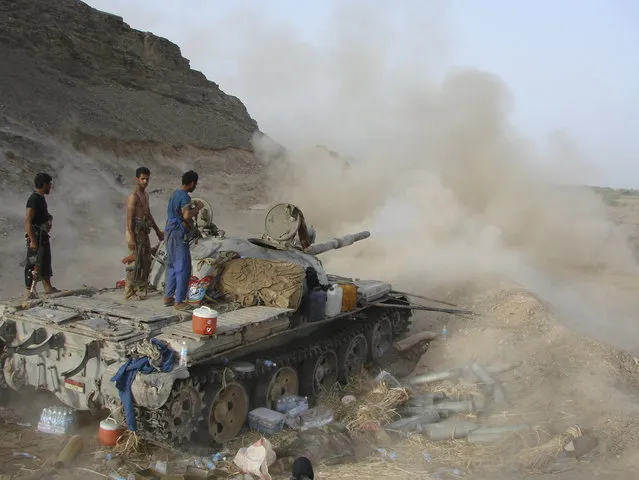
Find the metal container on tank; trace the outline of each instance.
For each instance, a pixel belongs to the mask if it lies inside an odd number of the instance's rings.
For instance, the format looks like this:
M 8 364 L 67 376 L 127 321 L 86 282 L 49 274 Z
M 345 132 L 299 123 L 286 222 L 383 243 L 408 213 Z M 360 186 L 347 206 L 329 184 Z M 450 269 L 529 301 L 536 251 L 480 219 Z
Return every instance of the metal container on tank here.
M 304 302 L 304 312 L 308 322 L 315 322 L 325 318 L 325 314 L 327 299 L 327 295 L 325 291 L 319 288 L 315 288 L 310 291 Z
M 349 283 L 340 283 L 339 285 L 342 289 L 343 294 L 342 299 L 341 310 L 342 312 L 355 310 L 357 306 L 357 296 L 358 288 L 355 284 Z

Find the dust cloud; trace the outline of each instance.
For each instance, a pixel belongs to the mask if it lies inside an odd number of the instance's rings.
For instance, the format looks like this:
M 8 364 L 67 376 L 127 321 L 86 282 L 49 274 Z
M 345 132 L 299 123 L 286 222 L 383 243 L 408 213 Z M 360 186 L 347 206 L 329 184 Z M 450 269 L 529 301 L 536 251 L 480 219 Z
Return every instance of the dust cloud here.
M 264 21 L 257 29 L 238 31 L 236 93 L 251 107 L 252 94 L 259 90 L 281 121 L 273 120 L 274 140 L 288 148 L 283 154 L 271 139 L 260 136 L 255 139 L 257 154 L 269 168 L 269 202 L 288 201 L 298 204 L 318 232 L 318 241 L 359 230 L 371 230 L 371 238 L 345 250 L 323 254 L 325 267 L 339 274 L 387 279 L 419 293 L 458 285 L 490 276 L 516 281 L 556 305 L 571 322 L 599 335 L 602 326 L 617 323 L 614 341 L 624 341 L 632 326 L 628 312 L 609 312 L 609 298 L 592 297 L 592 278 L 586 282 L 581 274 L 637 273 L 637 264 L 623 234 L 607 219 L 605 206 L 591 189 L 559 183 L 597 183 L 578 145 L 564 132 L 550 135 L 547 144 L 534 144 L 515 128 L 511 120 L 514 107 L 513 95 L 498 75 L 471 68 L 457 68 L 438 75 L 438 65 L 427 54 L 442 41 L 442 31 L 423 31 L 409 61 L 397 62 L 393 47 L 407 33 L 397 17 L 375 12 L 374 7 L 358 4 L 357 16 L 351 7 L 337 8 L 324 34 L 327 46 L 320 50 Z M 273 77 L 285 73 L 295 88 L 274 87 Z M 249 73 L 268 65 L 276 73 L 263 78 Z M 409 7 L 398 15 L 411 19 Z M 259 32 L 259 42 L 251 31 Z

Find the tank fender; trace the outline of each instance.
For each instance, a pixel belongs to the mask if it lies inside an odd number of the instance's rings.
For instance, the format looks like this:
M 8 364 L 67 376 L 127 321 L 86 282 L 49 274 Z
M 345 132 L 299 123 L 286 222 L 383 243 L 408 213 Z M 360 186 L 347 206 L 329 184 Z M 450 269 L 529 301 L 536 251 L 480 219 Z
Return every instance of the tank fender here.
M 131 386 L 131 389 L 136 405 L 150 409 L 157 409 L 163 406 L 167 400 L 171 392 L 173 385 L 176 380 L 189 378 L 190 374 L 187 368 L 182 366 L 177 366 L 169 372 L 156 372 L 148 374 L 138 373 L 135 378 Z

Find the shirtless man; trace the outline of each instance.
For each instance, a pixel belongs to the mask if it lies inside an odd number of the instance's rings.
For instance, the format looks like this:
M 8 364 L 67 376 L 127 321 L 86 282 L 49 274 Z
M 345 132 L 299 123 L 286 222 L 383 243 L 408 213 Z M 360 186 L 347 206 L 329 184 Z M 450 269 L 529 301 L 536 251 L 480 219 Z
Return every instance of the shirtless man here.
M 134 191 L 128 196 L 127 207 L 126 240 L 129 249 L 126 265 L 125 299 L 140 300 L 145 297 L 147 289 L 151 263 L 151 248 L 149 236 L 152 227 L 155 231 L 159 240 L 163 241 L 164 235 L 157 225 L 150 211 L 149 198 L 146 192 L 150 177 L 150 170 L 145 167 L 139 167 L 136 171 L 136 185 Z

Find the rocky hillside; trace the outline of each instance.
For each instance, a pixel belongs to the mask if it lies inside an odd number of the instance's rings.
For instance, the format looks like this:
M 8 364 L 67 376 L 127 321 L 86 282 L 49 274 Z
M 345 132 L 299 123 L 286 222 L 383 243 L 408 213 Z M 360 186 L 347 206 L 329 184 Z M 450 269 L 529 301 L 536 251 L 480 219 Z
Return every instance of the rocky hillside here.
M 23 291 L 20 262 L 24 256 L 23 208 L 36 172 L 44 169 L 54 174 L 54 190 L 47 201 L 56 219 L 54 238 L 54 269 L 56 281 L 61 287 L 89 283 L 109 286 L 123 275 L 121 259 L 125 250 L 123 235 L 125 218 L 124 201 L 133 184 L 135 167 L 142 165 L 151 167 L 151 204 L 157 223 L 164 223 L 167 197 L 178 184 L 181 174 L 192 167 L 201 174 L 197 194 L 212 203 L 216 217 L 227 231 L 243 231 L 250 224 L 235 213 L 262 201 L 262 166 L 253 153 L 251 139 L 259 127 L 238 98 L 226 94 L 203 74 L 190 68 L 189 61 L 181 55 L 180 48 L 166 39 L 130 28 L 121 18 L 90 7 L 79 0 L 0 0 L 0 298 Z
M 189 145 L 207 149 L 250 148 L 249 139 L 258 127 L 240 100 L 223 92 L 200 72 L 191 69 L 188 60 L 182 56 L 178 46 L 153 34 L 132 29 L 119 17 L 96 10 L 78 0 L 0 0 L 0 123 L 5 143 L 11 140 L 11 132 L 27 129 L 69 140 L 77 147 L 96 146 L 112 150 L 125 147 L 132 142 L 145 142 L 150 145 L 161 144 L 177 147 Z

